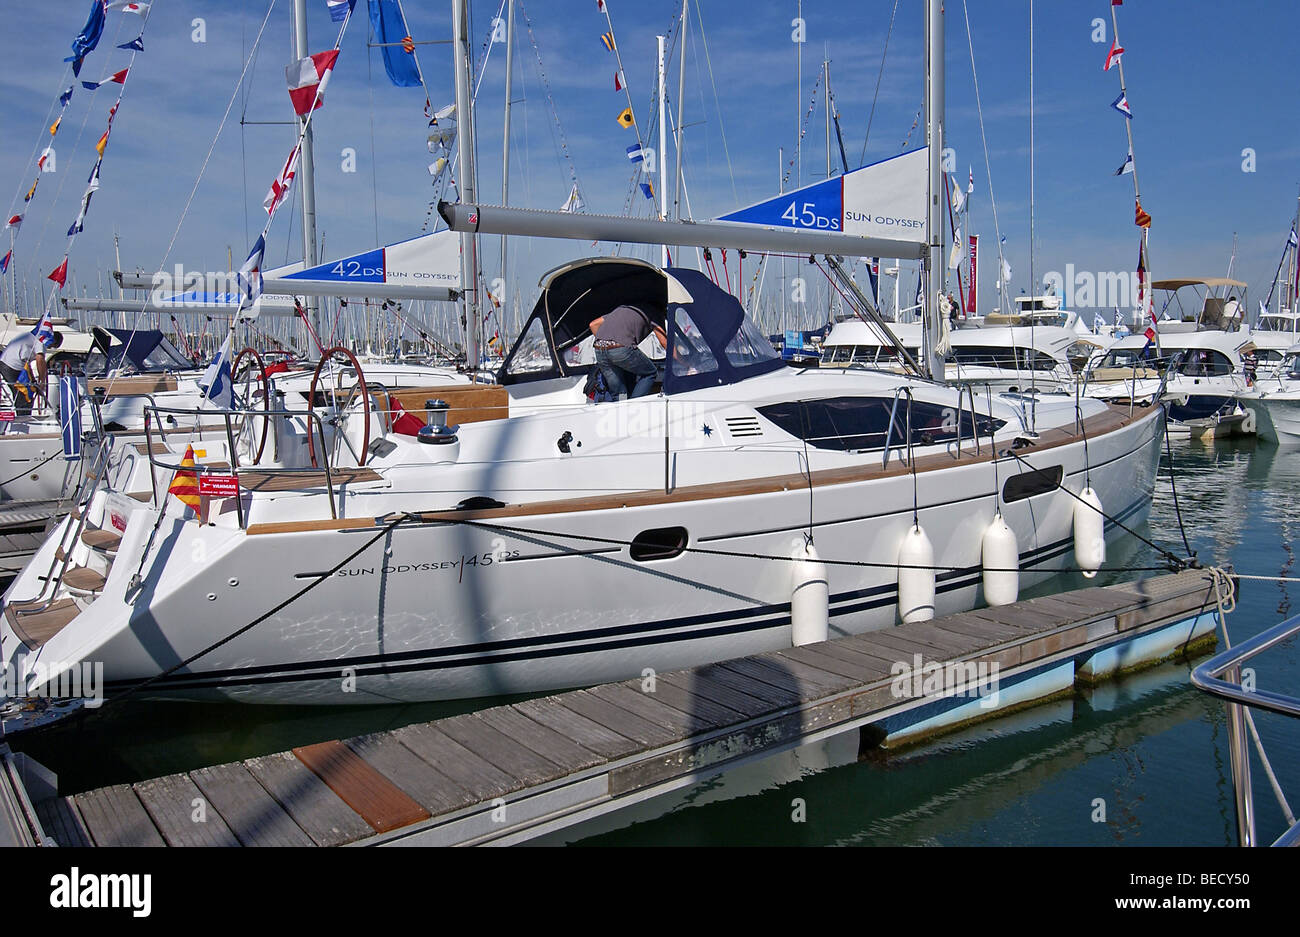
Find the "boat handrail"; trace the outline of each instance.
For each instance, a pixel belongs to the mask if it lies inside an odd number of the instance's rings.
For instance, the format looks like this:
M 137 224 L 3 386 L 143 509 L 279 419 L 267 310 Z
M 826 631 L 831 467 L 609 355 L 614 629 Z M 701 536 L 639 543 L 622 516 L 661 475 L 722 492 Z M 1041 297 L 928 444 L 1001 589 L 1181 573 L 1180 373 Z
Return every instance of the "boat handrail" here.
M 1196 667 L 1191 674 L 1191 684 L 1201 691 L 1224 700 L 1227 704 L 1230 758 L 1240 846 L 1255 845 L 1254 811 L 1246 721 L 1248 708 L 1256 708 L 1295 718 L 1300 717 L 1300 698 L 1267 690 L 1244 687 L 1242 677 L 1242 664 L 1300 633 L 1300 615 L 1296 615 L 1218 654 Z M 1277 846 L 1300 846 L 1300 822 L 1294 822 L 1272 845 Z
M 914 395 L 911 386 L 903 385 L 895 388 L 886 435 L 883 448 L 882 469 L 887 467 L 891 448 L 890 444 L 900 397 L 905 394 L 907 398 L 906 421 L 906 437 L 907 465 L 912 465 L 912 405 L 914 401 Z
M 322 464 L 332 519 L 338 519 L 332 470 L 321 416 L 312 408 L 302 410 L 280 409 L 265 409 L 247 410 L 146 406 L 145 411 L 146 455 L 150 464 L 150 479 L 155 503 L 159 503 L 155 467 L 174 472 L 183 470 L 203 474 L 235 474 L 255 468 L 260 473 L 272 476 L 302 474 L 305 470 L 299 467 L 252 465 L 239 467 L 231 420 L 233 416 L 244 420 L 252 417 L 266 419 L 279 416 L 304 417 L 309 421 L 308 433 L 314 427 L 320 439 Z M 153 449 L 150 426 L 162 412 L 222 418 L 231 463 L 227 470 L 200 464 L 185 466 L 165 461 Z M 236 511 L 240 530 L 246 527 L 245 511 L 242 497 L 235 497 Z M 152 412 L 155 418 L 152 422 L 148 416 Z

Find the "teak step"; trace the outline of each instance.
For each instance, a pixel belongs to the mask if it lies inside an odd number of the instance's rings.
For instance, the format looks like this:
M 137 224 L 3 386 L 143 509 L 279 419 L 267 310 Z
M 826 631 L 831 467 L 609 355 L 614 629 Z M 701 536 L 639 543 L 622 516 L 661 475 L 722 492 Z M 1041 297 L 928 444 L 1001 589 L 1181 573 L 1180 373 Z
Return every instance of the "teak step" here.
M 253 491 L 270 492 L 304 490 L 326 486 L 326 473 L 321 470 L 313 472 L 280 473 L 252 471 L 239 473 L 240 488 Z M 369 467 L 332 469 L 330 473 L 330 478 L 335 486 L 382 481 L 384 477 Z
M 82 566 L 67 570 L 63 578 L 63 584 L 69 588 L 77 591 L 92 592 L 97 592 L 103 589 L 107 577 L 96 571 Z
M 37 611 L 42 603 L 30 603 L 32 608 L 23 608 L 28 603 L 10 604 L 5 608 L 4 614 L 12 629 L 28 648 L 35 650 L 40 647 L 61 630 L 79 614 L 80 609 L 72 599 L 63 599 L 52 604 L 48 609 Z
M 106 529 L 88 529 L 81 534 L 81 541 L 89 547 L 111 554 L 116 553 L 121 541 L 121 536 L 116 532 Z

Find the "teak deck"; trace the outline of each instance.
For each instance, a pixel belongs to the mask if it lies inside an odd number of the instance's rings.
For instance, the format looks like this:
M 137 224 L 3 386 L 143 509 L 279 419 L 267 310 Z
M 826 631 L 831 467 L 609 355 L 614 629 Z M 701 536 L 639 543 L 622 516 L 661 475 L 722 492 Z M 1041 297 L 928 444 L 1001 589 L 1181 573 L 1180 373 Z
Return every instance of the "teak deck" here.
M 583 689 L 363 736 L 44 801 L 37 807 L 48 835 L 63 845 L 288 845 L 513 843 L 524 841 L 701 780 L 729 767 L 822 737 L 910 714 L 924 719 L 937 698 L 898 696 L 890 666 L 920 654 L 929 662 L 997 662 L 1004 682 L 1087 660 L 1101 651 L 1216 609 L 1210 576 L 1194 570 L 1128 584 L 1077 591 L 656 676 L 655 692 L 643 692 L 640 679 Z M 195 804 L 202 804 L 206 820 L 195 822 Z

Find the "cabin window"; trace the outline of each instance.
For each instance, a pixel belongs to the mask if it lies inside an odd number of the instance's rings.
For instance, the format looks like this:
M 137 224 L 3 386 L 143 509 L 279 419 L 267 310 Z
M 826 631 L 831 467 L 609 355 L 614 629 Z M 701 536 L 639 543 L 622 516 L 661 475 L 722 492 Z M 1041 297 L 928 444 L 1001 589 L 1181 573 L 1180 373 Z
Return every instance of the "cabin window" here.
M 807 401 L 790 401 L 759 407 L 758 412 L 789 434 L 817 448 L 841 451 L 866 451 L 883 449 L 887 439 L 890 447 L 906 445 L 907 401 L 900 398 L 896 412 L 892 398 L 868 398 L 840 397 Z M 958 408 L 919 401 L 912 403 L 912 444 L 917 447 L 956 441 L 959 425 L 962 438 L 972 440 L 976 425 L 981 436 L 986 437 L 1005 425 L 1005 421 L 982 416 L 973 421 L 969 409 L 958 414 Z M 893 431 L 889 431 L 891 411 L 894 415 Z
M 728 363 L 735 368 L 743 368 L 769 360 L 778 359 L 782 356 L 773 349 L 771 344 L 750 319 L 744 317 L 739 328 L 725 348 L 724 353 Z
M 534 318 L 511 356 L 507 372 L 511 375 L 524 375 L 549 370 L 553 365 L 549 344 L 541 318 Z
M 684 308 L 678 306 L 675 311 L 674 320 L 674 334 L 672 338 L 671 367 L 673 376 L 683 376 L 701 374 L 716 371 L 718 366 L 713 354 L 698 328 Z
M 643 531 L 634 538 L 630 545 L 630 556 L 635 561 L 642 562 L 669 559 L 677 556 L 684 552 L 689 542 L 689 533 L 684 527 L 668 527 Z
M 1180 368 L 1182 375 L 1194 377 L 1225 376 L 1231 375 L 1236 372 L 1229 359 L 1223 353 L 1210 349 L 1190 350 L 1187 354 L 1187 359 Z
M 1003 485 L 1002 499 L 1006 503 L 1011 503 L 1053 491 L 1060 486 L 1063 476 L 1063 467 L 1058 465 L 1051 467 L 1030 471 L 1009 477 Z

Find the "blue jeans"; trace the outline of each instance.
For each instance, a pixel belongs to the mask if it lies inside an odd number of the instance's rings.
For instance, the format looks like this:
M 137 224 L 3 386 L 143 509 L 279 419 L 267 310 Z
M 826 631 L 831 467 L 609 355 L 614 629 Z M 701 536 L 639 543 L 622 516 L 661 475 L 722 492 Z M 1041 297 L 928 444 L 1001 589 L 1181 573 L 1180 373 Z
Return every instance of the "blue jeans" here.
M 609 391 L 616 397 L 626 394 L 630 399 L 644 396 L 650 393 L 658 373 L 657 365 L 638 348 L 621 346 L 613 348 L 595 350 L 596 365 L 604 376 Z M 626 392 L 629 379 L 635 379 L 635 383 L 630 393 Z

